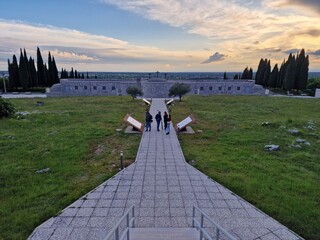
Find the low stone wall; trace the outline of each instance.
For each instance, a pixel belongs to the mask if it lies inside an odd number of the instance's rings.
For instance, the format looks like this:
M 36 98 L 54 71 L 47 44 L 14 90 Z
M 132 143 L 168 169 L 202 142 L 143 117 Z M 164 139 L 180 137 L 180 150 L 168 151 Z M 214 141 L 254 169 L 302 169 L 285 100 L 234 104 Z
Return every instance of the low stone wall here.
M 134 86 L 141 89 L 143 92 L 143 97 L 150 98 L 164 98 L 168 97 L 169 90 L 173 84 L 178 82 L 188 84 L 192 90 L 188 94 L 208 95 L 221 94 L 239 95 L 262 94 L 264 93 L 264 89 L 260 86 L 254 84 L 253 80 L 214 80 L 210 79 L 188 80 L 176 80 L 154 79 L 130 80 L 106 80 L 76 79 L 62 79 L 59 84 L 53 85 L 48 96 L 54 97 L 61 96 L 97 96 L 127 95 L 126 90 L 129 86 Z

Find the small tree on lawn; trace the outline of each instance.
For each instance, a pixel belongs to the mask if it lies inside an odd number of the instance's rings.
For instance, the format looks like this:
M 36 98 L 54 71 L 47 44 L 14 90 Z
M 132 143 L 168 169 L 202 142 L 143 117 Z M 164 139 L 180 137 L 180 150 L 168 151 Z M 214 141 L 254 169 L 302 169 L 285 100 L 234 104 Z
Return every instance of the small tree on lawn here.
M 169 90 L 169 96 L 175 96 L 173 97 L 177 96 L 179 97 L 179 101 L 181 101 L 183 95 L 187 94 L 191 90 L 189 85 L 182 83 L 175 83 Z
M 128 95 L 131 95 L 134 100 L 138 95 L 141 96 L 144 94 L 142 93 L 141 89 L 138 88 L 133 86 L 129 86 L 131 87 L 128 87 L 126 91 Z
M 5 117 L 9 117 L 15 114 L 15 110 L 14 107 L 10 101 L 9 103 L 9 101 L 2 98 L 0 98 L 0 119 Z

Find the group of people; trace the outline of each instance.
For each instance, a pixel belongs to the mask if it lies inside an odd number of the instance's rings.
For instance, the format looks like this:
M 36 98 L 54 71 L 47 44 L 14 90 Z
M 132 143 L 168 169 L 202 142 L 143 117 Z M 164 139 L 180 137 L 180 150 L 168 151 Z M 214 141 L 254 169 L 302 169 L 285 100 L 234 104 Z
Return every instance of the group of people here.
M 170 114 L 169 114 L 165 111 L 163 116 L 163 120 L 164 126 L 162 124 L 162 118 L 161 113 L 159 110 L 155 117 L 155 119 L 157 123 L 157 131 L 160 131 L 160 124 L 162 129 L 163 129 L 163 126 L 166 133 L 166 135 L 170 134 L 171 116 Z M 145 125 L 145 131 L 151 131 L 151 124 L 153 121 L 153 117 L 148 110 L 147 112 L 146 110 Z

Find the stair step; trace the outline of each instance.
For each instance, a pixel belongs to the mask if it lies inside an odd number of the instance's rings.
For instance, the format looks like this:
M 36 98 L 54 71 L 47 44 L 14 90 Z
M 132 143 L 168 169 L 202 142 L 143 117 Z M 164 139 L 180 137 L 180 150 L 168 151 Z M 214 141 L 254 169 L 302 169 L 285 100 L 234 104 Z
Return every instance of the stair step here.
M 199 234 L 197 230 L 194 228 L 134 228 L 130 229 L 130 240 L 195 240 L 199 238 Z

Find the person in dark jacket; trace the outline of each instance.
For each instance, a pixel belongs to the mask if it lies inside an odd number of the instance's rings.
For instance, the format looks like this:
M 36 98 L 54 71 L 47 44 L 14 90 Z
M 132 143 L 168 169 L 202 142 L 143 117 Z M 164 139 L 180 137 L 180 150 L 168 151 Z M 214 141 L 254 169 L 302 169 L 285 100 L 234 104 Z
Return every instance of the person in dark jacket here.
M 161 113 L 159 110 L 157 114 L 155 117 L 157 124 L 157 131 L 160 131 L 159 126 L 160 128 L 161 119 L 162 121 Z
M 168 115 L 166 111 L 165 110 L 163 118 L 164 122 L 164 130 L 166 131 L 168 119 Z
M 151 123 L 153 118 L 152 115 L 148 112 L 150 111 L 146 111 L 145 122 L 146 122 L 145 125 L 145 131 L 151 131 Z

